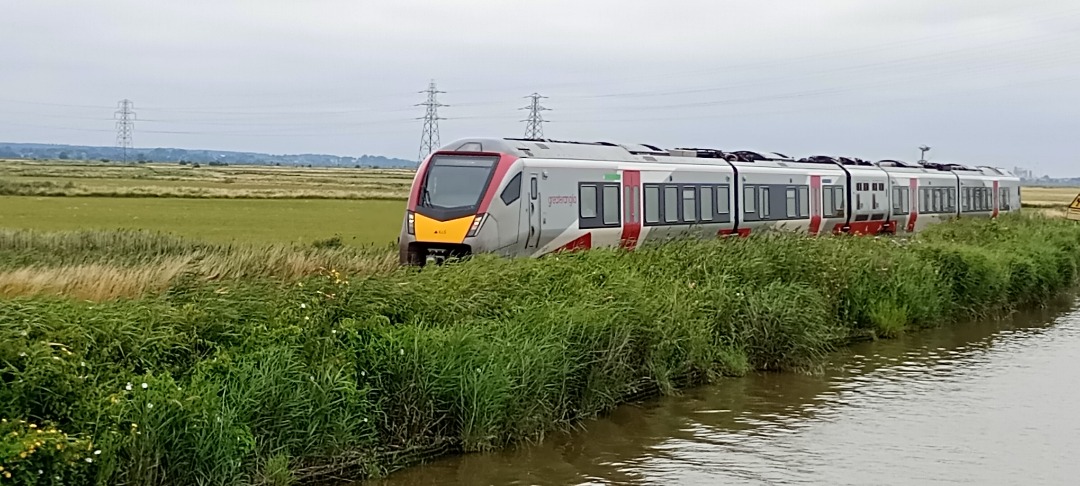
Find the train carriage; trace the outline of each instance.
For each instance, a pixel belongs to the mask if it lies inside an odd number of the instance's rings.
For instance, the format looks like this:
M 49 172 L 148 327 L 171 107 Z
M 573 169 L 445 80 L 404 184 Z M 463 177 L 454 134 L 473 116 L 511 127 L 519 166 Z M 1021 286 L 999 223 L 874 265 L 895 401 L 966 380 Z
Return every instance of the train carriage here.
M 914 233 L 920 231 L 926 227 L 956 216 L 955 199 L 957 184 L 957 176 L 951 172 L 919 166 L 910 165 L 897 161 L 882 161 L 877 164 L 888 175 L 890 187 L 890 219 L 894 222 L 895 233 Z
M 712 149 L 663 149 L 649 145 L 488 138 L 458 140 L 427 156 L 418 169 L 412 185 L 399 240 L 401 263 L 414 264 L 477 253 L 492 253 L 509 257 L 536 257 L 557 251 L 605 247 L 634 248 L 642 244 L 677 237 L 713 238 L 769 230 L 793 231 L 815 235 L 823 232 L 865 234 L 912 232 L 950 217 L 1019 210 L 1019 179 L 1002 169 L 902 164 L 896 161 L 868 162 L 852 158 L 819 156 L 797 160 L 778 154 L 764 155 L 748 151 L 728 152 Z
M 740 186 L 736 194 L 739 219 L 734 231 L 742 235 L 768 229 L 802 232 L 816 235 L 823 231 L 844 226 L 847 221 L 845 203 L 848 186 L 844 171 L 834 164 L 816 161 L 799 161 L 783 158 L 752 158 L 730 162 L 737 172 Z

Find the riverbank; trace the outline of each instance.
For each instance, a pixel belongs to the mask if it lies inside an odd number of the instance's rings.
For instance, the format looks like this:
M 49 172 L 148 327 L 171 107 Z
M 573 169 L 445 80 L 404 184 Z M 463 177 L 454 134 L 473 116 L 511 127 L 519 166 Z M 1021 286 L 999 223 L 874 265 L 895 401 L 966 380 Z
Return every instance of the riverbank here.
M 411 451 L 481 451 L 535 438 L 608 410 L 647 389 L 670 394 L 685 376 L 707 381 L 755 370 L 812 370 L 828 352 L 854 339 L 898 336 L 905 331 L 1035 305 L 1076 284 L 1080 255 L 1080 227 L 1073 222 L 1011 215 L 996 221 L 964 221 L 937 226 L 913 239 L 890 238 L 766 236 L 702 243 L 685 242 L 633 252 L 594 251 L 535 260 L 476 259 L 466 264 L 353 277 L 333 271 L 287 284 L 273 278 L 207 280 L 181 278 L 156 297 L 98 302 L 42 297 L 0 300 L 0 380 L 1 452 L 0 463 L 18 484 L 47 484 L 37 478 L 52 478 L 59 484 L 254 483 L 287 484 L 294 480 L 379 475 L 403 463 Z

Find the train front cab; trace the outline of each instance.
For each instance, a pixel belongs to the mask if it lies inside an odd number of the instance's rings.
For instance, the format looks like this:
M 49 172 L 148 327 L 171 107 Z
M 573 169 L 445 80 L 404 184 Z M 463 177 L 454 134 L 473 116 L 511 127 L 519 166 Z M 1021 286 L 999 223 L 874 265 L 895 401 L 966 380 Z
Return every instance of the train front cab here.
M 518 210 L 521 193 L 521 172 L 519 159 L 506 154 L 482 152 L 435 152 L 422 163 L 414 176 L 399 239 L 399 259 L 402 264 L 422 266 L 431 261 L 441 262 L 449 258 L 463 258 L 475 253 L 494 251 L 503 246 L 516 242 L 518 230 Z

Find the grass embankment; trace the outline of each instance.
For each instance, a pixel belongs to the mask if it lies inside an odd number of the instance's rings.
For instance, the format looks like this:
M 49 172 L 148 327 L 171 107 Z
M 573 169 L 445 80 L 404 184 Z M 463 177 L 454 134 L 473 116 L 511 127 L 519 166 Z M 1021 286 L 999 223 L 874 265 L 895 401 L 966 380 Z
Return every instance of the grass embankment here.
M 532 260 L 476 259 L 465 264 L 357 278 L 331 273 L 288 285 L 269 278 L 216 282 L 178 281 L 159 297 L 98 303 L 36 298 L 0 301 L 0 416 L 5 417 L 0 463 L 21 484 L 42 484 L 38 478 L 71 484 L 193 484 L 284 483 L 325 473 L 358 477 L 395 467 L 411 451 L 441 445 L 450 450 L 478 451 L 544 436 L 546 432 L 608 410 L 645 389 L 670 392 L 683 376 L 706 380 L 758 370 L 811 369 L 828 351 L 857 337 L 882 336 L 1035 304 L 1076 283 L 1080 261 L 1080 226 L 1068 221 L 1009 216 L 997 221 L 969 221 L 937 226 L 913 239 L 775 236 L 700 243 L 680 243 L 628 253 L 604 250 Z M 51 435 L 29 442 L 40 434 L 15 420 L 27 420 Z

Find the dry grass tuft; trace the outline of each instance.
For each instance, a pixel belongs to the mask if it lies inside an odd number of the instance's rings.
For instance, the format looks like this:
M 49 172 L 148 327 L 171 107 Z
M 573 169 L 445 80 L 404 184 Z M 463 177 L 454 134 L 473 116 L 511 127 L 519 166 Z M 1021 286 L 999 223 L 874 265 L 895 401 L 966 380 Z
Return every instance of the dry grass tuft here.
M 165 291 L 184 270 L 188 262 L 182 258 L 170 258 L 154 264 L 132 267 L 122 267 L 105 264 L 91 264 L 49 268 L 29 267 L 0 271 L 0 298 L 46 296 L 63 296 L 81 300 L 98 301 L 113 300 L 123 298 L 136 298 Z
M 48 295 L 95 301 L 145 297 L 165 292 L 182 277 L 204 282 L 249 279 L 267 279 L 289 283 L 333 270 L 356 277 L 390 273 L 399 267 L 397 253 L 390 248 L 359 248 L 344 246 L 319 247 L 294 245 L 214 244 L 156 233 L 124 231 L 43 232 L 26 230 L 0 230 L 0 298 L 27 297 Z

